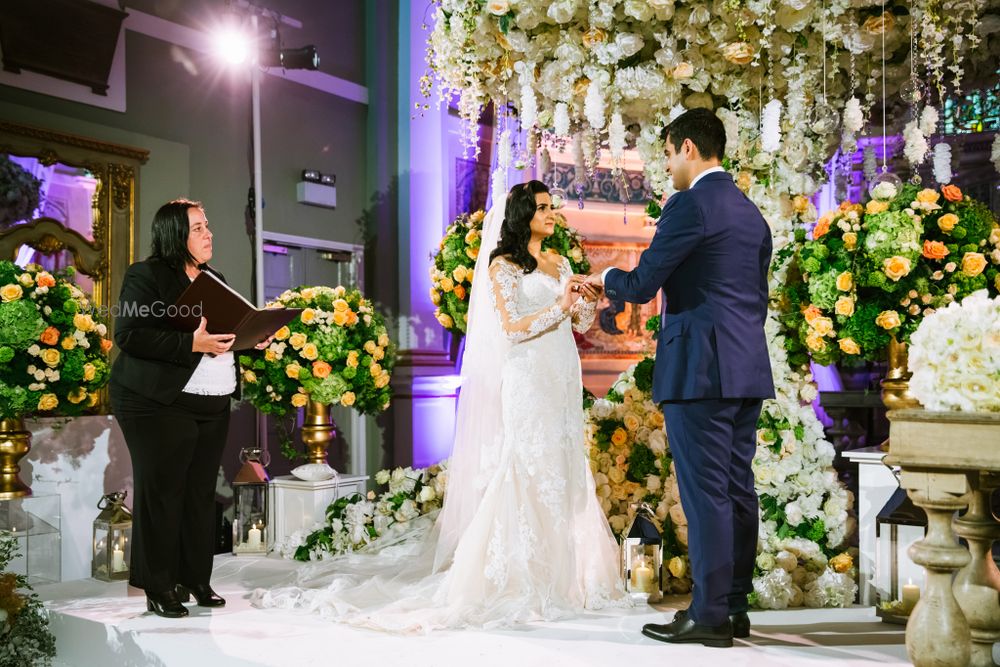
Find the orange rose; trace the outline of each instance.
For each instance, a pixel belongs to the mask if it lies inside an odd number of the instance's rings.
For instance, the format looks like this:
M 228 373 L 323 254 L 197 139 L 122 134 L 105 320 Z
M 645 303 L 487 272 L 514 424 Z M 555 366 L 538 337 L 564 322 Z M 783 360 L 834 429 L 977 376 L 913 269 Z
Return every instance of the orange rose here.
M 348 318 L 346 324 L 349 327 L 355 325 L 359 320 L 358 315 L 352 311 L 348 311 Z
M 963 197 L 961 190 L 955 185 L 946 185 L 942 187 L 942 193 L 946 200 L 953 202 L 961 201 Z
M 824 214 L 817 222 L 813 229 L 813 239 L 815 240 L 820 238 L 829 232 L 831 220 L 829 214 Z
M 937 224 L 943 233 L 950 233 L 959 222 L 958 216 L 952 213 L 946 213 L 938 218 Z
M 104 354 L 108 354 L 113 346 L 111 339 L 101 338 L 100 344 L 101 352 Z
M 923 246 L 922 255 L 926 258 L 936 260 L 941 260 L 949 254 L 949 250 L 943 243 L 935 241 L 925 240 Z
M 876 318 L 876 324 L 884 329 L 889 330 L 899 327 L 901 323 L 900 317 L 896 311 L 888 310 L 880 313 Z
M 611 440 L 614 445 L 620 447 L 627 443 L 627 432 L 623 428 L 619 427 L 612 433 Z
M 979 275 L 985 269 L 987 262 L 983 254 L 975 252 L 966 252 L 962 260 L 962 272 L 969 277 L 974 277 Z
M 910 259 L 899 256 L 895 256 L 884 260 L 883 270 L 887 277 L 894 281 L 898 281 L 910 273 L 911 267 Z
M 809 305 L 803 312 L 804 317 L 807 323 L 811 325 L 817 319 L 823 315 L 819 308 L 814 305 Z
M 321 378 L 326 378 L 332 370 L 330 365 L 324 361 L 315 361 L 312 365 L 312 373 L 314 377 Z
M 454 288 L 453 292 L 458 299 L 464 300 L 466 295 L 466 291 L 463 285 L 458 285 Z
M 42 287 L 54 287 L 56 283 L 55 279 L 50 273 L 46 272 L 40 272 L 36 277 L 36 282 L 37 286 Z
M 42 333 L 39 339 L 43 344 L 50 345 L 54 345 L 58 342 L 60 337 L 58 329 L 52 326 L 48 326 Z

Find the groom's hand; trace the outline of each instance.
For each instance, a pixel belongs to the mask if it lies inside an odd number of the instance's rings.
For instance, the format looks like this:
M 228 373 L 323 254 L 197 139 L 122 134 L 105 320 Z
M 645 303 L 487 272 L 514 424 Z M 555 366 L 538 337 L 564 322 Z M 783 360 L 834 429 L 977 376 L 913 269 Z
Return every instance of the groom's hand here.
M 603 274 L 599 273 L 595 273 L 585 277 L 585 283 L 593 286 L 603 291 Z

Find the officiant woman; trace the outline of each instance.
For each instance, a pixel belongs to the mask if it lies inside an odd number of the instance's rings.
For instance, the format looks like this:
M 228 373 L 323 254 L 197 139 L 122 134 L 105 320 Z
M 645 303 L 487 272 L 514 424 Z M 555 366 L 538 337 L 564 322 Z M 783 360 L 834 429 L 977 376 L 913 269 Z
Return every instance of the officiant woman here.
M 111 371 L 110 390 L 112 409 L 123 433 L 131 457 L 134 479 L 133 536 L 129 584 L 145 590 L 148 610 L 165 617 L 186 617 L 191 593 L 200 606 L 219 607 L 226 603 L 210 586 L 214 549 L 215 490 L 217 474 L 229 426 L 231 398 L 239 398 L 238 367 L 231 350 L 233 335 L 207 333 L 204 318 L 194 333 L 177 330 L 167 318 L 175 301 L 202 270 L 224 278 L 207 264 L 212 256 L 213 235 L 201 203 L 180 198 L 162 205 L 153 217 L 151 256 L 130 266 L 124 278 L 118 304 L 114 309 L 115 340 L 119 353 Z

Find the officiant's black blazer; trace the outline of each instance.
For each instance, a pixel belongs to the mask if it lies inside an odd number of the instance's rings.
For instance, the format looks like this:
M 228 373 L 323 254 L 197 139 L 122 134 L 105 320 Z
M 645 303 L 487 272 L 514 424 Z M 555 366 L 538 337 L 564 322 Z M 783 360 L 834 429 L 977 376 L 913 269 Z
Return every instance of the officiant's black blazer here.
M 133 392 L 161 404 L 173 404 L 193 374 L 201 359 L 202 353 L 192 351 L 193 333 L 180 331 L 166 317 L 166 307 L 173 304 L 191 282 L 182 268 L 175 268 L 158 259 L 149 259 L 131 264 L 125 276 L 116 310 L 114 339 L 119 352 L 112 369 L 112 381 Z M 233 398 L 240 399 L 240 388 L 238 363 L 234 353 L 234 371 L 237 381 Z M 223 274 L 203 264 L 201 269 L 210 271 L 224 282 Z M 144 305 L 150 313 L 143 317 L 138 314 Z

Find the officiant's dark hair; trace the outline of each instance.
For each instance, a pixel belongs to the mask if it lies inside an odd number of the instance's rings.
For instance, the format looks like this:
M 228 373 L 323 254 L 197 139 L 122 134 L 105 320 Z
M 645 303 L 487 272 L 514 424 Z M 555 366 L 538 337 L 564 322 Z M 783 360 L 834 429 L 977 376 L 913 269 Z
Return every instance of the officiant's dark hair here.
M 181 198 L 173 200 L 160 207 L 154 216 L 152 224 L 152 238 L 150 259 L 158 259 L 175 268 L 181 269 L 189 263 L 194 264 L 195 260 L 189 251 L 187 245 L 190 227 L 188 212 L 190 208 L 204 208 L 200 202 Z
M 528 252 L 528 244 L 531 238 L 530 223 L 535 214 L 537 206 L 535 196 L 540 193 L 548 193 L 549 189 L 542 181 L 532 180 L 527 182 L 513 186 L 507 195 L 500 237 L 497 247 L 490 255 L 490 265 L 496 257 L 505 256 L 523 268 L 525 273 L 532 273 L 537 267 L 537 260 Z
M 680 152 L 684 139 L 690 139 L 697 148 L 703 159 L 717 158 L 721 160 L 725 153 L 726 135 L 725 128 L 722 122 L 714 112 L 708 109 L 696 108 L 685 112 L 669 123 L 662 131 L 661 138 L 665 143 L 669 140 L 674 148 L 675 152 Z

